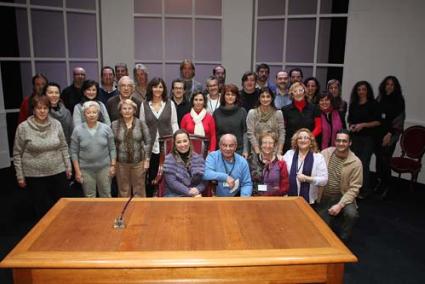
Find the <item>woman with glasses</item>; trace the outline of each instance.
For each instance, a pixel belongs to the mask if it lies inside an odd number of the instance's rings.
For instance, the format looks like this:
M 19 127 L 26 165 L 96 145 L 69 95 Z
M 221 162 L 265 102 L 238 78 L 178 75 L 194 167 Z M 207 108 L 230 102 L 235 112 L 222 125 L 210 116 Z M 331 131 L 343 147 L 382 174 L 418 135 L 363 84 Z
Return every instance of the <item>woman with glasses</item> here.
M 318 187 L 327 185 L 328 178 L 328 173 L 326 164 L 323 156 L 318 152 L 318 148 L 314 136 L 310 130 L 305 128 L 302 128 L 295 132 L 291 140 L 292 149 L 286 152 L 283 158 L 285 160 L 289 174 L 289 196 L 301 196 L 310 204 L 314 204 L 318 197 Z
M 321 125 L 320 110 L 313 104 L 308 102 L 306 98 L 306 88 L 304 84 L 300 82 L 295 82 L 290 86 L 289 92 L 292 96 L 293 100 L 291 104 L 282 108 L 283 115 L 285 123 L 286 133 L 285 137 L 284 152 L 285 152 L 291 148 L 291 138 L 297 130 L 302 128 L 306 128 L 312 131 L 313 136 L 316 137 L 321 134 Z

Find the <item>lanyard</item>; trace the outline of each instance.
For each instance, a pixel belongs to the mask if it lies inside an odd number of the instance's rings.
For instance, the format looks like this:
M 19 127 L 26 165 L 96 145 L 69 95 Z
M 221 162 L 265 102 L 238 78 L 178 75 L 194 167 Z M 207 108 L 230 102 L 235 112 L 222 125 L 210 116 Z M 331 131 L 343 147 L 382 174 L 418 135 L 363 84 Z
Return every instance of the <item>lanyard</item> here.
M 222 160 L 225 170 L 226 174 L 230 176 L 231 176 L 232 172 L 234 169 L 236 161 L 235 160 L 235 156 L 234 159 L 233 158 L 234 162 L 231 167 L 230 172 L 227 166 L 225 161 L 224 160 L 222 155 Z
M 305 159 L 301 162 L 301 163 L 297 169 L 297 175 L 300 171 L 300 170 L 303 166 L 304 161 Z

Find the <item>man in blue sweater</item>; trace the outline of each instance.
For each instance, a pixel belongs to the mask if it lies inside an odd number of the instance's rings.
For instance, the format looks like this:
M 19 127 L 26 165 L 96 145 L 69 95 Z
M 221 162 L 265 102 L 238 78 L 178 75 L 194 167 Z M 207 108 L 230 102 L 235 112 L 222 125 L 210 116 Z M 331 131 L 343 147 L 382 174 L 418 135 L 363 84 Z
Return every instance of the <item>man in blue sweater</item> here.
M 228 197 L 229 196 L 236 196 L 240 194 L 240 196 L 251 196 L 252 192 L 252 183 L 248 163 L 244 158 L 235 152 L 237 147 L 237 138 L 232 134 L 224 134 L 219 141 L 219 150 L 212 152 L 207 156 L 205 166 L 204 180 L 216 180 L 218 183 L 216 189 L 216 196 Z

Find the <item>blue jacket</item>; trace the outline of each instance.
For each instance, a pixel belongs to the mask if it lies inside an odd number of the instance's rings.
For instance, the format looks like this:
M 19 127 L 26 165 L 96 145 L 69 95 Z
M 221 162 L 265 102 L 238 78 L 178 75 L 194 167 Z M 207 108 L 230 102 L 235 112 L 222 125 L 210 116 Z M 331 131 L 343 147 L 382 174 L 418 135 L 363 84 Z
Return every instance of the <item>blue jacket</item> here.
M 230 163 L 224 160 L 220 150 L 212 152 L 207 156 L 205 166 L 205 172 L 203 178 L 205 180 L 216 180 L 218 183 L 216 189 L 216 196 L 235 196 L 240 190 L 241 196 L 252 196 L 252 184 L 249 167 L 247 161 L 243 157 L 236 153 L 235 152 L 235 156 L 234 163 Z M 224 185 L 229 175 L 233 177 L 235 180 L 239 180 L 239 189 L 233 192 L 230 192 L 230 188 Z

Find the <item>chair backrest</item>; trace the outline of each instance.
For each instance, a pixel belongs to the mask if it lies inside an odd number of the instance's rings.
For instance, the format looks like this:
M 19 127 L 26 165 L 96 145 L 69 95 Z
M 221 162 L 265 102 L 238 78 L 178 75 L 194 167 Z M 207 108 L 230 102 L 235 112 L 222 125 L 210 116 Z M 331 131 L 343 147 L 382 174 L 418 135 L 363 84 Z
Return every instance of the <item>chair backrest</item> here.
M 170 153 L 173 147 L 173 143 L 174 143 L 172 134 L 167 136 L 159 137 L 160 152 L 159 163 L 159 167 L 157 176 L 155 179 L 154 184 L 157 186 L 156 191 L 156 197 L 163 197 L 165 193 L 165 182 L 163 176 L 163 165 L 165 160 L 165 156 Z M 189 136 L 192 146 L 193 151 L 197 153 L 202 155 L 205 159 L 208 154 L 209 142 L 208 138 L 194 134 L 190 134 Z M 209 188 L 203 193 L 208 196 L 212 196 L 211 195 Z
M 425 127 L 417 125 L 408 128 L 404 130 L 403 134 L 401 135 L 400 142 L 401 149 L 403 154 L 410 158 L 415 159 L 421 159 L 425 152 Z

